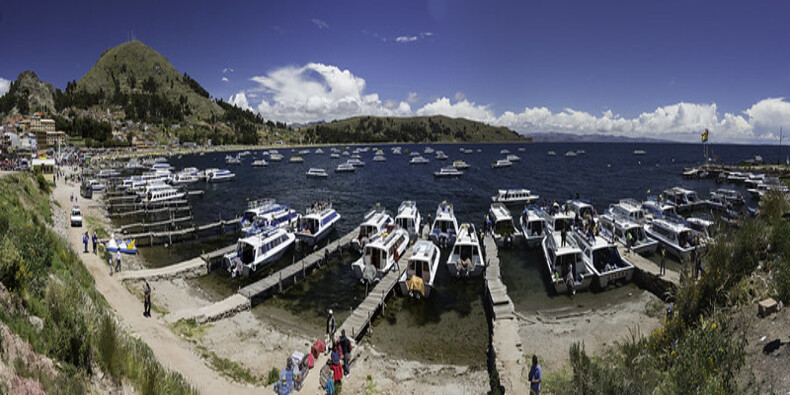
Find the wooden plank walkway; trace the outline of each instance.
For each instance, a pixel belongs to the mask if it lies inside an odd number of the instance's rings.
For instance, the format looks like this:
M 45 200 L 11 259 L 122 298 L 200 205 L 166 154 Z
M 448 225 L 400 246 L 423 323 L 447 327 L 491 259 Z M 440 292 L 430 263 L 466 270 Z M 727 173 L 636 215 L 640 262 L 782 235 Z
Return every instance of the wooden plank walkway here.
M 507 288 L 501 280 L 500 265 L 496 243 L 491 235 L 487 234 L 483 239 L 487 263 L 485 277 L 489 299 L 491 303 L 493 317 L 491 325 L 491 345 L 495 360 L 495 364 L 500 380 L 500 384 L 510 393 L 524 394 L 529 393 L 529 387 L 526 378 L 524 353 L 521 349 L 521 344 L 518 324 L 513 303 L 507 294 Z
M 163 267 L 132 271 L 121 272 L 118 275 L 121 281 L 134 281 L 147 280 L 151 281 L 162 280 L 167 280 L 178 277 L 183 278 L 192 278 L 201 276 L 208 273 L 208 264 L 202 258 L 198 257 L 179 263 Z
M 408 261 L 413 252 L 413 247 L 409 246 L 399 262 L 399 270 L 388 272 L 369 293 L 360 305 L 356 307 L 349 317 L 344 321 L 337 332 L 340 333 L 343 329 L 355 341 L 359 341 L 392 291 L 397 284 L 400 277 L 406 269 L 408 265 Z
M 185 222 L 193 220 L 192 214 L 187 216 L 156 222 L 145 222 L 123 225 L 118 228 L 121 233 L 126 233 L 130 229 L 140 228 L 143 229 L 171 225 L 169 226 L 173 226 L 177 223 L 181 222 Z
M 323 248 L 319 248 L 314 252 L 300 260 L 264 278 L 241 289 L 239 293 L 252 300 L 264 295 L 269 294 L 273 291 L 282 292 L 283 288 L 286 284 L 292 284 L 294 279 L 301 273 L 303 279 L 306 275 L 306 272 L 312 270 L 314 266 L 322 262 L 327 252 L 331 253 L 351 243 L 357 233 L 357 228 L 350 232 L 339 239 L 329 243 Z
M 166 212 L 170 212 L 174 213 L 182 211 L 191 211 L 191 206 L 179 206 L 177 207 L 166 207 L 155 209 L 142 208 L 142 209 L 135 210 L 118 213 L 108 213 L 108 218 L 121 218 L 140 215 L 145 215 L 161 213 Z
M 108 211 L 110 208 L 114 212 L 120 209 L 134 209 L 145 208 L 149 209 L 174 207 L 188 205 L 189 201 L 184 199 L 182 200 L 170 200 L 161 202 L 151 203 L 138 202 L 130 203 L 108 204 Z
M 171 244 L 173 237 L 184 236 L 190 234 L 212 229 L 217 229 L 222 230 L 227 226 L 239 224 L 241 219 L 242 218 L 238 217 L 231 220 L 221 220 L 213 223 L 201 225 L 170 231 L 150 232 L 146 232 L 126 235 L 125 238 L 138 240 L 138 245 L 140 240 L 148 239 L 151 245 L 156 241 L 167 239 Z M 105 243 L 108 239 L 104 239 L 100 240 Z

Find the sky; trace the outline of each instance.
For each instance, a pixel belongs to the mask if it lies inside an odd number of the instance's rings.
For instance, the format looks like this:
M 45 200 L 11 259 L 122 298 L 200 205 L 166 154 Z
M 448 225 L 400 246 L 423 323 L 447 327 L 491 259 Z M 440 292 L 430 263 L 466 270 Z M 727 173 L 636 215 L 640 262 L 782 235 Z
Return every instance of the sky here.
M 28 2 L 15 0 L 0 2 L 0 94 L 20 72 L 30 69 L 59 88 L 85 74 L 104 50 L 134 38 L 162 53 L 180 71 L 189 73 L 214 96 L 260 113 L 267 119 L 296 123 L 327 121 L 359 115 L 405 116 L 441 114 L 506 126 L 521 133 L 594 133 L 698 142 L 702 131 L 709 128 L 712 142 L 776 143 L 781 127 L 790 128 L 790 0 L 733 1 L 484 1 L 451 0 L 353 1 L 136 1 Z

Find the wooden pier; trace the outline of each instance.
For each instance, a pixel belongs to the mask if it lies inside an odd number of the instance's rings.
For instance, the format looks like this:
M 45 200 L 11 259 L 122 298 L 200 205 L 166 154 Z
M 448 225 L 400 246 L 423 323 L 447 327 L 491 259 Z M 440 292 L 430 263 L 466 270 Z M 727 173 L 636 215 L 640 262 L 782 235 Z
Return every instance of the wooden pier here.
M 169 280 L 175 278 L 190 278 L 199 277 L 208 273 L 208 263 L 199 257 L 179 263 L 163 267 L 140 270 L 122 272 L 117 274 L 121 281 L 138 281 L 147 280 L 151 281 L 162 280 Z
M 491 306 L 491 319 L 490 323 L 491 337 L 491 353 L 495 361 L 493 366 L 497 371 L 501 384 L 508 393 L 529 394 L 529 386 L 526 380 L 527 375 L 524 369 L 526 365 L 520 339 L 518 322 L 516 318 L 514 306 L 507 293 L 507 288 L 501 280 L 500 265 L 496 243 L 491 235 L 487 234 L 483 239 L 487 265 L 485 275 L 487 293 Z
M 200 232 L 214 229 L 218 232 L 224 232 L 226 227 L 240 224 L 241 218 L 238 217 L 230 220 L 220 220 L 216 222 L 202 225 L 198 225 L 186 228 L 176 230 L 156 232 L 148 232 L 124 235 L 124 238 L 136 240 L 140 246 L 140 241 L 149 240 L 149 245 L 154 245 L 156 241 L 163 243 L 166 241 L 172 245 L 174 237 L 178 241 L 183 239 L 186 235 L 193 235 L 197 238 Z M 102 242 L 108 241 L 108 239 L 103 239 Z
M 188 200 L 184 199 L 178 200 L 170 200 L 161 202 L 147 203 L 140 202 L 128 203 L 108 204 L 108 211 L 114 212 L 118 212 L 119 209 L 128 209 L 133 210 L 143 208 L 149 209 L 164 208 L 172 207 L 177 206 L 185 206 L 189 204 Z
M 163 213 L 167 212 L 170 213 L 175 213 L 185 211 L 191 211 L 192 210 L 190 206 L 179 206 L 177 207 L 168 207 L 158 208 L 152 209 L 146 208 L 118 213 L 109 213 L 107 214 L 109 218 L 120 218 L 131 217 L 141 215 L 147 215 Z
M 390 295 L 397 284 L 400 277 L 407 268 L 409 259 L 413 252 L 413 246 L 409 246 L 400 259 L 398 266 L 400 270 L 389 271 L 374 287 L 365 298 L 362 303 L 355 308 L 347 319 L 342 324 L 337 332 L 339 334 L 343 330 L 355 341 L 359 341 L 369 327 L 376 315 L 383 307 L 388 296 Z
M 119 229 L 121 233 L 126 233 L 130 229 L 136 229 L 138 228 L 144 230 L 152 228 L 167 226 L 174 227 L 176 223 L 187 222 L 193 220 L 193 216 L 191 215 L 177 218 L 170 218 L 172 219 L 156 222 L 147 222 L 137 223 L 122 225 Z

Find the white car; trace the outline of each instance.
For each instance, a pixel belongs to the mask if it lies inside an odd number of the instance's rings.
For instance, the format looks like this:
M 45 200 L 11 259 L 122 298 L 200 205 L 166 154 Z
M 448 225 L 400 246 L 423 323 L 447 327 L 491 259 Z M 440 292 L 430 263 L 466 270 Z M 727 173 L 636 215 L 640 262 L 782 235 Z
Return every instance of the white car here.
M 81 212 L 79 206 L 74 206 L 71 211 L 71 212 L 70 218 L 71 226 L 76 227 L 81 227 L 82 225 L 83 220 Z

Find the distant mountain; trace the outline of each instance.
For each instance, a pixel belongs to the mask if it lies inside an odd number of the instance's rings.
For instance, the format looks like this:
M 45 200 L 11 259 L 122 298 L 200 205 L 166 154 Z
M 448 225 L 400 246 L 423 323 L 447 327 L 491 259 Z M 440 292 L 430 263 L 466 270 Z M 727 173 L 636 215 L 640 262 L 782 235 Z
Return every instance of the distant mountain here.
M 191 116 L 204 120 L 224 115 L 224 109 L 211 99 L 209 94 L 197 81 L 175 69 L 165 57 L 139 41 L 130 41 L 111 48 L 102 53 L 94 66 L 72 88 L 76 92 L 84 92 L 101 95 L 100 101 L 121 105 L 128 111 L 127 117 L 138 118 L 169 118 L 176 121 Z
M 656 139 L 652 138 L 635 138 L 620 136 L 598 134 L 578 135 L 566 133 L 535 133 L 527 135 L 527 136 L 532 138 L 534 142 L 569 143 L 577 142 L 584 143 L 588 142 L 615 143 L 625 142 L 636 143 L 658 143 L 669 142 L 669 140 Z
M 307 126 L 297 130 L 303 135 L 301 140 L 305 143 L 324 143 L 331 144 L 354 143 L 409 142 L 492 142 L 515 141 L 530 141 L 529 137 L 524 137 L 505 127 L 491 126 L 480 122 L 459 118 L 451 118 L 444 116 L 400 117 L 385 117 L 361 116 L 327 123 Z
M 13 113 L 28 114 L 34 112 L 53 112 L 55 108 L 54 103 L 54 89 L 51 83 L 42 82 L 33 71 L 24 71 L 11 84 L 8 91 L 0 100 L 0 113 L 4 113 L 8 114 Z

